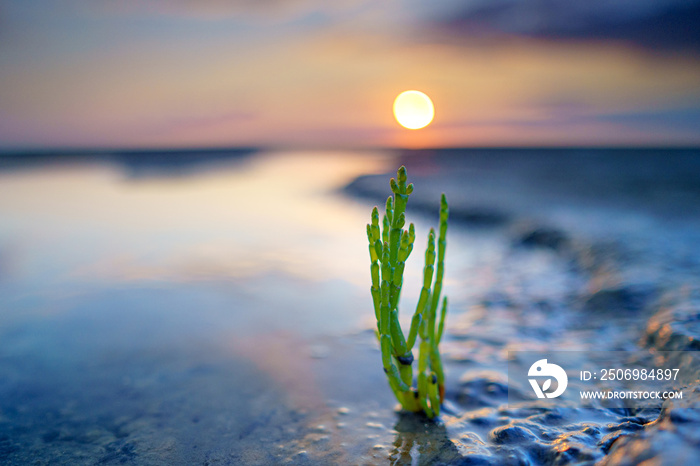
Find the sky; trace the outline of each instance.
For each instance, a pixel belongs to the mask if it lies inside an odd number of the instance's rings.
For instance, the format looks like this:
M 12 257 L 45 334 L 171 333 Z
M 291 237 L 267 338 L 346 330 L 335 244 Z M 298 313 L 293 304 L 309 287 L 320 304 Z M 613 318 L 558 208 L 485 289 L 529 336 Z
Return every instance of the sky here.
M 700 0 L 333 0 L 0 0 L 0 149 L 66 148 L 221 147 L 452 147 L 499 146 L 700 146 Z M 400 127 L 392 116 L 392 103 L 398 92 L 419 89 L 433 98 L 436 119 L 427 128 L 413 131 Z

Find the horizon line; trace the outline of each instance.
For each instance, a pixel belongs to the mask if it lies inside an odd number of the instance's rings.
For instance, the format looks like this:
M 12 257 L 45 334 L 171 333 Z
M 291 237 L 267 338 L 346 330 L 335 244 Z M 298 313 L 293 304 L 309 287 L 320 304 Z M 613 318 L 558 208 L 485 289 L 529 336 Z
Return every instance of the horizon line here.
M 386 151 L 419 152 L 424 151 L 475 150 L 630 150 L 645 151 L 664 150 L 685 151 L 700 150 L 700 145 L 669 144 L 665 145 L 634 145 L 628 144 L 592 145 L 501 145 L 455 146 L 408 147 L 370 146 L 359 147 L 343 146 L 241 146 L 212 146 L 208 145 L 196 146 L 127 146 L 121 147 L 89 146 L 23 147 L 16 147 L 0 148 L 0 157 L 15 156 L 77 156 L 159 154 L 171 153 L 176 154 L 215 153 L 238 152 L 244 153 L 267 152 L 321 152 L 325 151 L 340 152 L 352 151 L 359 152 Z

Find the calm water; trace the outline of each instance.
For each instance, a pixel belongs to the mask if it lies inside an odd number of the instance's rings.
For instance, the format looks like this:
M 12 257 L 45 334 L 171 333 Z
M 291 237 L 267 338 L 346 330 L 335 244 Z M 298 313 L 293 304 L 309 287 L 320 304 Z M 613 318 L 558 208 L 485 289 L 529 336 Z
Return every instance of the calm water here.
M 162 155 L 151 164 L 128 157 L 45 158 L 31 163 L 5 162 L 0 181 L 0 460 L 10 464 L 232 464 L 311 463 L 396 464 L 460 463 L 466 456 L 484 463 L 554 463 L 612 461 L 610 446 L 619 435 L 644 436 L 642 446 L 652 450 L 659 435 L 650 427 L 659 416 L 660 405 L 633 413 L 616 410 L 545 409 L 535 406 L 507 407 L 507 351 L 560 349 L 639 350 L 661 345 L 647 328 L 664 306 L 682 309 L 670 319 L 676 336 L 693 339 L 698 329 L 682 320 L 694 316 L 700 265 L 700 158 L 695 153 L 623 152 L 445 151 L 423 153 L 259 152 L 165 162 Z M 446 412 L 436 424 L 394 411 L 372 332 L 365 226 L 371 207 L 388 195 L 388 175 L 404 162 L 417 188 L 410 211 L 421 245 L 437 214 L 431 203 L 445 190 L 452 203 L 446 288 L 452 303 L 444 348 L 448 378 Z M 409 308 L 416 302 L 421 264 L 417 255 L 408 266 L 403 300 Z M 680 433 L 662 441 L 673 443 L 676 465 L 697 456 L 699 448 Z M 528 233 L 548 230 L 553 236 L 528 243 Z M 700 421 L 689 422 L 691 439 L 700 434 Z

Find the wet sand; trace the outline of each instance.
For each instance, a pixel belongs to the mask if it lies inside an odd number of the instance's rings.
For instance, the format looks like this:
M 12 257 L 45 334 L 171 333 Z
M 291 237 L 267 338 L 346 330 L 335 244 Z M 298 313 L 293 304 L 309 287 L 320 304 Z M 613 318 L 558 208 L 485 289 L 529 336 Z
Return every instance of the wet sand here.
M 0 172 L 0 272 L 0 459 L 7 464 L 550 464 L 584 463 L 633 464 L 655 457 L 662 464 L 690 464 L 699 453 L 698 386 L 688 386 L 685 400 L 636 410 L 609 408 L 544 407 L 536 403 L 508 404 L 507 352 L 519 350 L 697 350 L 700 261 L 700 236 L 698 155 L 683 153 L 670 164 L 667 154 L 516 153 L 420 153 L 256 154 L 234 163 L 164 173 L 155 168 L 137 173 L 114 160 L 32 166 Z M 407 210 L 422 239 L 436 220 L 435 202 L 443 189 L 452 203 L 445 290 L 452 301 L 443 349 L 447 378 L 447 400 L 438 423 L 397 411 L 384 377 L 372 325 L 364 228 L 372 205 L 382 203 L 388 193 L 388 173 L 404 162 L 416 187 Z M 406 283 L 420 283 L 420 257 L 414 256 L 407 270 Z M 407 287 L 403 300 L 409 310 L 418 293 Z

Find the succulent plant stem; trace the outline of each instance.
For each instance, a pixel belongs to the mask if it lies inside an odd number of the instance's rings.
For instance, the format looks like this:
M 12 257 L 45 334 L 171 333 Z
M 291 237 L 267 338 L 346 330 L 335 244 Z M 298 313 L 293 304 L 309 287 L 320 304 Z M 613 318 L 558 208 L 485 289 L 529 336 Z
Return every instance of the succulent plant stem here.
M 438 416 L 444 396 L 444 374 L 438 346 L 444 332 L 444 323 L 447 310 L 447 298 L 443 298 L 439 322 L 436 329 L 437 311 L 442 291 L 447 226 L 449 212 L 446 197 L 442 194 L 440 208 L 440 220 L 436 245 L 436 233 L 432 228 L 428 236 L 423 273 L 423 282 L 418 301 L 406 339 L 399 322 L 399 301 L 402 288 L 405 263 L 412 251 L 415 240 L 415 228 L 412 223 L 405 229 L 405 214 L 408 198 L 414 189 L 412 184 L 407 184 L 406 168 L 402 165 L 397 172 L 397 178 L 389 180 L 393 195 L 387 199 L 380 228 L 378 207 L 374 207 L 367 229 L 370 256 L 371 294 L 377 325 L 377 334 L 382 356 L 382 365 L 390 386 L 403 409 L 415 412 L 423 411 L 430 419 Z M 415 387 L 413 377 L 413 348 L 419 335 L 421 340 L 419 346 L 418 369 Z

